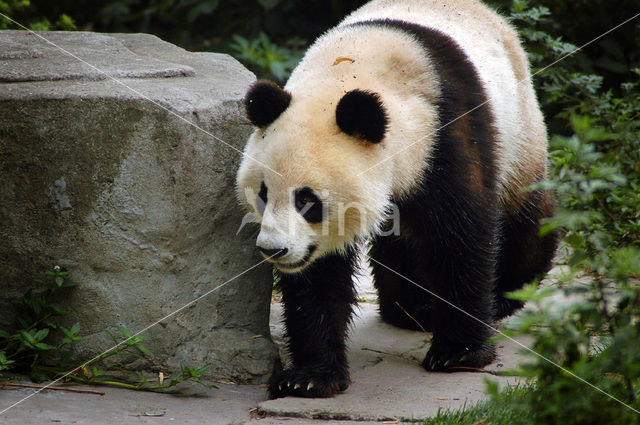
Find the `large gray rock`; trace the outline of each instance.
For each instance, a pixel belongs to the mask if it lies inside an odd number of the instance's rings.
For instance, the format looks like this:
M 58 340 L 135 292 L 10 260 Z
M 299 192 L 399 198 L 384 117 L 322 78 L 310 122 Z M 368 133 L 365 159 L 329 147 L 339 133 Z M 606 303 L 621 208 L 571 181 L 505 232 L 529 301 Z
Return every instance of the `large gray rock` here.
M 255 77 L 230 56 L 208 53 L 190 53 L 149 35 L 48 32 L 38 33 L 53 44 L 47 43 L 36 34 L 20 31 L 1 31 L 0 36 L 0 324 L 4 328 L 14 320 L 15 312 L 8 299 L 21 296 L 28 288 L 41 289 L 33 283 L 55 264 L 69 268 L 72 279 L 80 284 L 60 304 L 72 313 L 66 323 L 81 322 L 84 341 L 77 345 L 76 359 L 85 359 L 112 345 L 103 331 L 122 325 L 135 333 L 232 278 L 231 282 L 147 331 L 145 345 L 156 354 L 153 365 L 174 370 L 182 364 L 194 365 L 211 364 L 210 377 L 246 382 L 264 382 L 277 362 L 277 352 L 270 338 L 268 324 L 272 269 L 265 264 L 249 269 L 260 262 L 253 248 L 253 236 L 246 230 L 235 236 L 243 214 L 235 202 L 234 181 L 244 142 L 251 129 L 241 111 L 240 99 Z M 131 369 L 143 366 L 133 355 L 120 362 Z

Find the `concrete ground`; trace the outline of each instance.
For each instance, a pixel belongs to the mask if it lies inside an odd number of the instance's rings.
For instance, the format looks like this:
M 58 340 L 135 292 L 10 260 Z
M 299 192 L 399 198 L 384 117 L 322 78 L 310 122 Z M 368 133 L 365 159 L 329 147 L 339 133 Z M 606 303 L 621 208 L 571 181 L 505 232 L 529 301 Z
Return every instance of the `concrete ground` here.
M 457 409 L 484 398 L 484 382 L 486 378 L 498 381 L 503 385 L 515 382 L 514 378 L 493 376 L 493 373 L 513 367 L 517 363 L 519 347 L 516 343 L 506 340 L 499 344 L 498 359 L 483 371 L 454 373 L 428 373 L 419 365 L 429 346 L 430 334 L 402 330 L 383 323 L 379 318 L 370 282 L 366 281 L 361 285 L 361 297 L 370 301 L 361 303 L 351 335 L 350 345 L 350 361 L 353 384 L 346 392 L 330 399 L 317 399 L 287 398 L 266 401 L 266 387 L 260 386 L 220 385 L 220 389 L 207 390 L 200 386 L 189 385 L 181 395 L 168 395 L 102 387 L 72 386 L 68 388 L 101 391 L 103 395 L 44 390 L 0 415 L 0 424 L 12 425 L 61 423 L 68 424 L 225 424 L 271 425 L 275 424 L 310 425 L 329 420 L 335 425 L 384 421 L 418 421 L 435 415 L 442 409 Z M 0 411 L 33 393 L 34 389 L 18 388 L 6 388 L 0 391 Z M 274 303 L 272 307 L 272 331 L 275 339 L 281 341 L 280 304 Z

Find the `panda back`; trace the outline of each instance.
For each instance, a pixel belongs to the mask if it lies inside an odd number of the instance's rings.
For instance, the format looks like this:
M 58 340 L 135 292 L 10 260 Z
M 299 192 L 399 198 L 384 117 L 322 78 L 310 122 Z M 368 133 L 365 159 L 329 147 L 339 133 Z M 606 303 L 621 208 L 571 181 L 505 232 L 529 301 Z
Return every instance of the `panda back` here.
M 545 177 L 546 173 L 546 130 L 533 88 L 525 54 L 521 47 L 516 33 L 503 18 L 480 2 L 469 0 L 444 1 L 440 0 L 374 0 L 346 17 L 338 28 L 366 21 L 390 19 L 404 21 L 435 29 L 445 34 L 456 42 L 476 69 L 494 116 L 497 133 L 497 151 L 498 181 L 505 194 L 517 192 L 521 187 Z

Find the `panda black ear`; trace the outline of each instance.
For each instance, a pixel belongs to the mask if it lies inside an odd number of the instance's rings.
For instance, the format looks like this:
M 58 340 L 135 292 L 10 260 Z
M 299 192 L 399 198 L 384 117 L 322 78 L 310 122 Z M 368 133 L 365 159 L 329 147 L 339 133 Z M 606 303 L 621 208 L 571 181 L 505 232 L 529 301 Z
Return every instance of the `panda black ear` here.
M 388 122 L 387 115 L 379 95 L 375 93 L 356 89 L 345 94 L 339 102 L 336 109 L 336 122 L 340 129 L 345 133 L 352 136 L 359 137 L 372 143 L 379 143 L 384 139 Z
M 262 128 L 266 127 L 274 121 L 286 110 L 290 103 L 292 95 L 271 81 L 261 80 L 253 84 L 249 89 L 244 99 L 244 103 L 248 118 L 256 126 Z

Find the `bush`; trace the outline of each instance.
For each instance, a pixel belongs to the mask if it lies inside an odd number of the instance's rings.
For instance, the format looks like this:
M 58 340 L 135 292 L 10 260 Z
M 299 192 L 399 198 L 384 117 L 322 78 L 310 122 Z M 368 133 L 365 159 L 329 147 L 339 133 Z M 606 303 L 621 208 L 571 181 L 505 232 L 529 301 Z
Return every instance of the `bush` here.
M 535 283 L 514 294 L 514 298 L 529 302 L 528 306 L 508 324 L 515 334 L 534 335 L 533 349 L 537 354 L 528 355 L 531 361 L 520 365 L 516 374 L 533 380 L 533 389 L 526 396 L 528 413 L 534 424 L 579 424 L 634 423 L 638 414 L 623 406 L 621 402 L 640 410 L 640 352 L 636 349 L 640 336 L 640 286 L 631 279 L 640 275 L 640 251 L 635 240 L 617 239 L 622 235 L 627 236 L 626 226 L 615 226 L 625 214 L 625 207 L 604 212 L 597 201 L 615 196 L 622 198 L 638 196 L 622 173 L 618 164 L 608 163 L 605 155 L 597 150 L 598 145 L 610 136 L 602 127 L 593 127 L 588 119 L 573 117 L 572 122 L 575 133 L 572 137 L 556 136 L 551 142 L 556 181 L 543 184 L 557 193 L 562 205 L 555 217 L 549 220 L 547 229 L 559 226 L 566 232 L 564 243 L 569 247 L 567 256 L 568 272 L 560 278 L 559 286 L 536 289 Z M 576 276 L 587 271 L 588 277 L 576 281 Z
M 52 24 L 48 18 L 40 16 L 35 19 L 31 18 L 32 6 L 30 0 L 0 0 L 0 12 L 14 19 L 21 24 L 32 30 L 49 30 L 53 29 L 64 30 L 72 30 L 76 29 L 74 20 L 68 15 L 64 13 L 58 14 L 54 24 Z M 0 16 L 0 30 L 5 29 L 22 28 L 10 19 Z
M 509 322 L 509 334 L 514 335 L 528 334 L 534 337 L 532 349 L 538 354 L 528 353 L 529 361 L 520 365 L 515 374 L 530 379 L 531 390 L 526 393 L 520 406 L 525 423 L 546 424 L 572 424 L 639 423 L 640 399 L 640 352 L 636 349 L 640 336 L 640 158 L 640 70 L 634 68 L 629 73 L 634 79 L 617 87 L 607 86 L 602 75 L 584 72 L 584 63 L 572 58 L 540 73 L 537 87 L 545 110 L 552 119 L 552 130 L 559 132 L 550 140 L 550 180 L 535 186 L 555 192 L 559 205 L 555 216 L 545 223 L 543 232 L 558 228 L 563 230 L 566 268 L 557 285 L 538 289 L 535 283 L 513 294 L 514 298 L 529 302 L 528 306 Z M 540 29 L 552 18 L 549 9 L 518 0 L 513 5 L 511 17 L 522 26 L 521 36 L 529 48 L 535 66 L 553 62 L 574 47 Z M 500 401 L 500 393 L 493 389 L 494 399 Z

